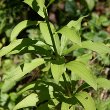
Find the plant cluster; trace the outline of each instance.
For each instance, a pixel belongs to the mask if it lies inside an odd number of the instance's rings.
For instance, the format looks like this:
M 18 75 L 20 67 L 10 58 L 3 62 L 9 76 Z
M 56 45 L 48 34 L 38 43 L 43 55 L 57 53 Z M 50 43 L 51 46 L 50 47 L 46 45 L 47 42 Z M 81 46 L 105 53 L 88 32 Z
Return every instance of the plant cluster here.
M 64 26 L 60 28 L 53 25 L 49 20 L 47 9 L 55 0 L 51 0 L 46 6 L 45 4 L 45 0 L 24 0 L 24 3 L 28 4 L 32 9 L 40 15 L 44 19 L 41 21 L 37 21 L 25 20 L 16 25 L 12 32 L 10 37 L 11 43 L 7 46 L 3 47 L 0 51 L 0 57 L 4 58 L 5 55 L 9 56 L 10 55 L 25 55 L 24 59 L 22 58 L 16 58 L 20 60 L 17 63 L 17 67 L 8 64 L 15 64 L 9 60 L 5 61 L 3 66 L 8 67 L 3 70 L 7 73 L 3 77 L 4 82 L 0 83 L 1 91 L 1 109 L 4 107 L 6 110 L 5 106 L 11 99 L 11 103 L 8 104 L 8 108 L 15 110 L 19 109 L 30 110 L 60 110 L 78 110 L 82 109 L 89 110 L 89 109 L 93 110 L 100 109 L 96 105 L 94 100 L 90 94 L 88 93 L 89 89 L 96 91 L 101 88 L 110 89 L 109 84 L 110 86 L 110 81 L 104 78 L 98 77 L 91 69 L 91 63 L 94 59 L 94 55 L 101 58 L 107 57 L 109 62 L 110 49 L 109 42 L 100 42 L 100 40 L 95 40 L 92 38 L 88 39 L 87 35 L 81 33 L 81 21 L 87 16 L 81 16 L 77 21 L 72 20 Z M 33 37 L 18 39 L 17 38 L 21 31 L 31 26 L 35 26 L 37 28 L 36 33 L 39 33 L 39 37 L 38 35 L 37 38 Z M 17 88 L 16 92 L 11 92 L 8 97 L 6 93 L 11 91 L 13 87 L 17 86 L 18 82 L 22 82 L 22 86 Z M 94 37 L 92 28 L 91 28 L 91 32 L 86 34 L 92 34 Z M 93 6 L 89 7 L 90 10 Z M 104 104 L 106 105 L 109 100 Z M 10 67 L 10 71 L 6 71 L 9 69 Z M 90 26 L 92 27 L 92 23 Z

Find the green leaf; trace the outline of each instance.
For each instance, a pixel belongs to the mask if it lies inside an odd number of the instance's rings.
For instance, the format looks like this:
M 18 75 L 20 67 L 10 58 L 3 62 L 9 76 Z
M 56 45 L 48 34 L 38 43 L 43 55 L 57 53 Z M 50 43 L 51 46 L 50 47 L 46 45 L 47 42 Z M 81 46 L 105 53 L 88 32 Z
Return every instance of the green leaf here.
M 74 44 L 69 48 L 68 48 L 63 51 L 63 55 L 65 55 L 71 52 L 80 48 L 81 48 L 78 44 Z
M 36 21 L 25 20 L 21 22 L 15 26 L 11 34 L 11 41 L 15 40 L 16 38 L 22 30 L 30 26 L 34 25 L 38 25 L 38 22 Z
M 67 103 L 62 102 L 61 109 L 62 110 L 71 110 L 69 109 L 70 105 Z
M 26 91 L 35 87 L 36 83 L 33 83 L 29 84 L 22 88 L 17 94 L 19 95 Z
M 25 98 L 15 106 L 13 110 L 15 110 L 26 107 L 36 106 L 36 104 L 39 100 L 37 94 L 33 93 L 31 94 Z
M 22 39 L 18 39 L 20 40 L 16 40 L 11 43 L 7 46 L 2 48 L 0 51 L 0 57 L 4 56 L 5 55 L 11 51 L 13 49 L 20 44 L 22 44 L 20 43 L 24 40 Z
M 63 36 L 61 38 L 61 44 L 60 51 L 60 55 L 62 55 L 65 48 L 66 48 L 67 42 L 68 41 L 67 37 Z
M 110 48 L 103 43 L 99 42 L 85 41 L 84 41 L 80 44 L 82 45 L 75 44 L 73 45 L 69 48 L 65 50 L 64 51 L 63 53 L 64 55 L 69 53 L 80 48 L 84 48 L 94 51 L 103 56 L 105 54 L 110 53 Z
M 79 61 L 84 62 L 82 63 L 88 64 L 90 59 L 92 59 L 92 54 L 91 53 L 89 54 L 85 54 L 81 56 L 80 56 L 75 60 Z
M 75 29 L 70 28 L 66 26 L 62 28 L 58 31 L 57 32 L 57 33 L 61 33 L 62 35 L 66 37 L 73 42 L 79 44 L 81 43 L 81 40 L 79 32 L 74 28 Z
M 96 110 L 95 104 L 94 101 L 88 93 L 84 92 L 80 92 L 76 94 L 75 93 L 75 97 L 78 99 L 85 109 L 86 110 Z
M 75 28 L 78 32 L 81 28 L 81 22 L 82 20 L 85 16 L 81 17 L 77 20 L 75 21 L 73 20 L 71 21 L 66 25 L 70 28 Z
M 99 42 L 85 41 L 83 42 L 82 43 L 82 48 L 86 48 L 91 50 L 94 51 L 95 51 L 101 55 L 108 53 L 110 53 L 110 48 L 108 47 L 103 43 Z
M 9 55 L 12 54 L 18 54 L 16 53 L 21 54 L 29 53 L 34 54 L 38 54 L 43 55 L 50 56 L 50 50 L 49 52 L 50 48 L 51 47 L 48 47 L 45 43 L 35 40 L 33 40 L 26 38 L 24 39 L 23 39 L 22 43 L 15 47 L 9 54 Z
M 14 84 L 18 81 L 25 75 L 30 72 L 37 67 L 45 63 L 44 59 L 42 58 L 38 58 L 33 60 L 29 63 L 25 63 L 19 66 L 15 69 L 10 72 L 5 78 L 5 82 L 3 86 L 2 87 L 2 91 L 5 92 L 9 90 L 10 89 L 12 88 L 8 87 L 10 88 L 7 88 L 7 84 L 10 83 Z M 14 86 L 13 84 L 12 86 Z
M 66 66 L 68 69 L 72 71 L 72 73 L 76 74 L 77 75 L 86 82 L 92 87 L 96 90 L 97 89 L 97 85 L 96 80 L 91 71 L 87 66 L 87 65 L 79 61 L 72 61 L 68 63 L 67 62 Z
M 94 8 L 95 4 L 95 0 L 85 0 L 87 4 L 88 8 L 90 11 Z
M 101 88 L 110 89 L 110 80 L 108 80 L 104 78 L 97 78 L 98 89 L 99 88 Z
M 47 24 L 48 23 L 42 22 L 38 25 L 40 26 L 40 30 L 46 43 L 50 45 L 52 45 L 51 37 L 49 31 Z M 53 25 L 50 23 L 50 28 L 51 26 L 52 33 L 54 33 L 55 29 Z
M 0 57 L 1 57 L 7 54 L 9 55 L 14 54 L 21 54 L 30 53 L 44 55 L 50 56 L 50 52 L 49 51 L 51 48 L 44 43 L 40 41 L 36 40 L 34 40 L 27 38 L 23 38 L 25 39 L 14 40 L 12 43 L 5 47 L 0 50 Z
M 47 6 L 48 7 L 56 0 L 50 0 Z
M 61 77 L 65 70 L 65 64 L 61 61 L 57 62 L 57 61 L 53 62 L 51 64 L 51 69 L 54 80 L 58 83 L 60 79 L 60 77 Z
M 44 18 L 45 16 L 44 15 L 43 8 L 45 8 L 45 4 L 44 6 L 45 2 L 45 0 L 25 0 L 23 1 L 27 4 L 35 11 L 42 17 Z
M 60 52 L 61 54 L 61 50 L 60 41 L 59 37 L 57 33 L 56 33 L 53 35 L 56 47 L 58 54 L 61 55 Z

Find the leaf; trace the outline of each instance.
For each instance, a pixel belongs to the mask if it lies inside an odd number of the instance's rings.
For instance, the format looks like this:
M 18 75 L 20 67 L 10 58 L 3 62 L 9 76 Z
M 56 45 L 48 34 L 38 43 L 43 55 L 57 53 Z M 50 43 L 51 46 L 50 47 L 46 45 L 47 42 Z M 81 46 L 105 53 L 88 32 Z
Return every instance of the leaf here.
M 73 45 L 69 48 L 65 50 L 64 49 L 63 55 L 67 54 L 71 52 L 80 48 L 85 48 L 96 52 L 102 56 L 105 54 L 110 53 L 110 48 L 103 43 L 99 42 L 85 41 L 84 41 L 80 44 L 82 45 L 75 44 Z
M 73 44 L 70 48 L 68 48 L 63 51 L 63 55 L 65 55 L 71 52 L 80 48 L 82 47 L 77 44 Z
M 58 83 L 60 79 L 60 78 L 64 72 L 65 70 L 65 65 L 64 67 L 65 64 L 61 61 L 57 62 L 55 62 L 51 63 L 51 69 L 54 80 Z
M 47 6 L 48 7 L 56 0 L 50 0 Z
M 69 109 L 70 105 L 67 103 L 62 102 L 61 109 L 62 110 L 71 110 Z
M 25 20 L 21 22 L 15 26 L 11 34 L 11 41 L 15 40 L 16 38 L 22 30 L 30 26 L 34 25 L 38 25 L 38 22 L 36 21 Z
M 90 59 L 92 59 L 92 54 L 91 53 L 89 54 L 85 54 L 81 56 L 80 56 L 75 60 L 79 61 L 84 62 L 82 63 L 88 64 Z
M 35 11 L 42 17 L 44 18 L 45 16 L 44 15 L 43 8 L 45 8 L 45 4 L 44 6 L 45 2 L 45 0 L 25 0 L 23 1 L 27 4 Z
M 60 55 L 62 55 L 65 48 L 66 48 L 67 42 L 68 41 L 67 37 L 63 36 L 61 38 L 61 44 Z
M 36 83 L 33 83 L 29 84 L 21 89 L 17 94 L 19 95 L 26 91 L 35 87 Z
M 95 4 L 95 0 L 85 0 L 90 11 L 94 8 Z
M 31 94 L 25 98 L 15 106 L 13 110 L 15 110 L 26 107 L 36 106 L 36 104 L 39 100 L 37 96 L 37 94 L 33 93 Z
M 103 43 L 99 42 L 85 41 L 83 42 L 82 43 L 82 48 L 86 48 L 91 50 L 94 51 L 95 51 L 101 55 L 108 53 L 110 53 L 110 48 L 108 47 Z
M 37 67 L 45 63 L 44 59 L 42 58 L 38 58 L 33 60 L 29 63 L 25 63 L 19 66 L 15 69 L 10 72 L 5 78 L 5 82 L 3 86 L 2 87 L 2 91 L 5 92 L 6 92 L 10 89 L 12 88 L 7 89 L 7 84 L 9 83 L 13 83 L 14 84 L 18 81 L 25 75 L 30 72 Z
M 38 54 L 43 55 L 50 56 L 50 50 L 49 52 L 50 48 L 47 48 L 49 47 L 45 44 L 38 44 L 40 43 L 36 40 L 27 39 L 23 39 L 22 43 L 14 48 L 9 54 L 9 55 L 12 54 L 26 54 L 24 53 Z
M 42 22 L 38 25 L 40 26 L 40 30 L 46 43 L 50 45 L 52 45 L 51 37 L 49 31 L 47 24 L 48 23 Z M 52 33 L 55 31 L 54 27 L 50 22 L 50 25 Z
M 4 47 L 0 50 L 0 57 L 4 56 L 5 55 L 8 53 L 17 46 L 24 40 L 22 39 L 18 39 L 20 40 L 16 40 L 9 44 L 8 46 Z
M 98 89 L 99 88 L 101 88 L 110 89 L 110 80 L 108 80 L 104 78 L 97 78 Z
M 96 80 L 91 71 L 87 66 L 87 65 L 79 61 L 72 61 L 66 64 L 67 69 L 71 70 L 72 72 L 73 73 L 77 75 L 86 82 L 92 87 L 96 90 L 97 89 L 97 85 Z
M 81 28 L 81 22 L 84 17 L 87 17 L 85 16 L 81 17 L 77 20 L 75 22 L 74 20 L 70 21 L 67 25 L 69 28 L 73 28 L 72 27 L 76 29 L 78 32 Z
M 44 55 L 50 56 L 50 51 L 48 50 L 52 49 L 44 43 L 40 41 L 36 40 L 34 40 L 27 38 L 23 38 L 25 39 L 19 39 L 12 42 L 12 43 L 5 47 L 0 50 L 0 57 L 1 57 L 7 54 L 9 55 L 14 54 L 21 54 L 30 53 Z
M 62 28 L 58 31 L 57 32 L 57 33 L 61 33 L 62 35 L 66 37 L 73 42 L 79 44 L 81 43 L 81 39 L 79 33 L 75 28 L 73 29 L 70 28 L 66 26 Z
M 76 94 L 75 93 L 75 97 L 78 99 L 85 109 L 86 110 L 96 110 L 95 104 L 94 101 L 88 93 L 84 92 L 80 92 Z
M 56 48 L 59 55 L 60 55 L 61 51 L 60 41 L 59 37 L 57 33 L 56 33 L 53 35 L 54 39 Z

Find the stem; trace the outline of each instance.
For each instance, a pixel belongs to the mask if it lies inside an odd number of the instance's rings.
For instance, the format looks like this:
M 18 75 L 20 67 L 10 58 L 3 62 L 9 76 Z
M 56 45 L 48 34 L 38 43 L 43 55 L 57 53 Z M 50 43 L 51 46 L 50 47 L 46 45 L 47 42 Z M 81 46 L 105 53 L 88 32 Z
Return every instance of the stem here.
M 53 35 L 49 22 L 46 10 L 45 8 L 43 9 L 46 21 L 50 35 L 52 42 L 54 50 L 56 55 L 58 56 L 58 54 L 55 43 Z
M 68 96 L 72 97 L 71 96 L 71 93 L 68 86 L 66 78 L 64 73 L 63 72 L 62 76 L 65 83 L 65 87 L 67 90 Z

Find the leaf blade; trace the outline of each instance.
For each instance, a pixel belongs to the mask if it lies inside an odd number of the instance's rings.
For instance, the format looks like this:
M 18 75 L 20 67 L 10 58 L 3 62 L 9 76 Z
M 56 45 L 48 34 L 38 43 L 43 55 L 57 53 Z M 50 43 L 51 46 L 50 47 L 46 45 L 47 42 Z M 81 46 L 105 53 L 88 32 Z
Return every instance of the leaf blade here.
M 45 4 L 44 6 L 45 2 L 45 0 L 24 0 L 24 3 L 28 4 L 33 10 L 37 12 L 40 16 L 44 18 L 45 16 L 44 15 L 43 8 L 45 8 Z
M 58 31 L 57 32 L 57 33 L 61 33 L 62 35 L 66 37 L 73 42 L 79 44 L 81 43 L 81 39 L 79 33 L 75 28 L 73 29 L 70 28 L 66 26 L 62 28 Z
M 85 64 L 79 61 L 72 61 L 66 64 L 67 69 L 71 70 L 71 71 L 77 75 L 82 79 L 85 81 L 91 86 L 95 89 L 97 89 L 97 84 L 95 80 L 95 78 L 91 72 L 92 71 L 88 68 L 87 67 Z M 80 69 L 79 70 L 79 68 L 80 68 Z
M 11 41 L 15 40 L 16 38 L 22 30 L 23 30 L 27 27 L 34 25 L 37 25 L 39 23 L 36 21 L 25 20 L 21 22 L 15 26 L 11 34 Z
M 15 106 L 13 110 L 15 110 L 26 107 L 35 106 L 36 106 L 36 104 L 38 101 L 37 94 L 33 93 L 31 94 L 25 98 Z
M 108 80 L 104 78 L 97 78 L 98 88 L 101 88 L 110 89 L 110 80 Z
M 88 93 L 84 92 L 80 92 L 76 94 L 75 93 L 75 97 L 80 101 L 83 106 L 84 106 L 85 110 L 89 110 L 89 109 L 93 110 L 97 110 L 96 109 L 94 101 Z
M 44 59 L 42 58 L 39 58 L 35 59 L 28 63 L 24 63 L 24 65 L 21 65 L 19 66 L 15 69 L 10 72 L 11 73 L 6 76 L 8 77 L 5 77 L 5 81 L 4 85 L 3 85 L 1 90 L 3 91 L 1 92 L 6 92 L 12 88 L 8 87 L 10 88 L 7 88 L 7 84 L 9 83 L 13 83 L 14 84 L 22 78 L 23 78 L 23 76 L 30 72 L 37 67 L 45 63 Z M 13 84 L 12 87 L 14 86 Z

